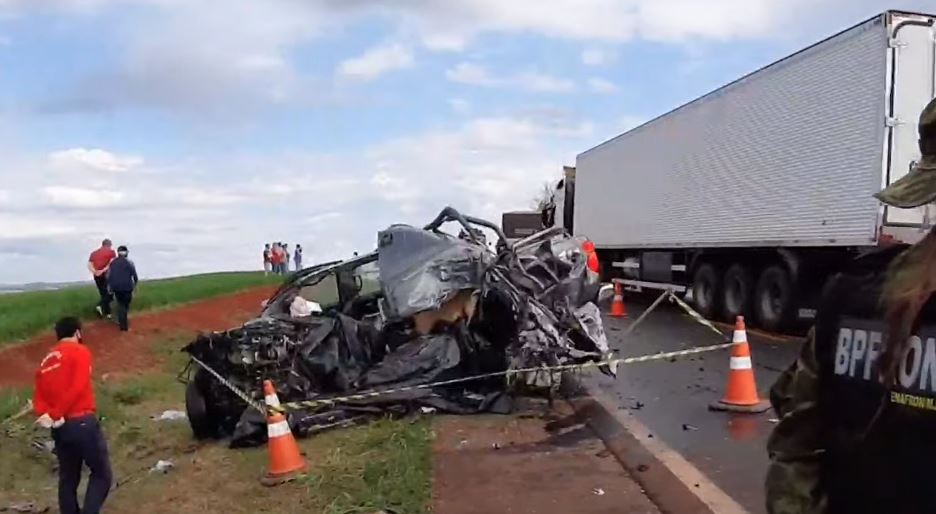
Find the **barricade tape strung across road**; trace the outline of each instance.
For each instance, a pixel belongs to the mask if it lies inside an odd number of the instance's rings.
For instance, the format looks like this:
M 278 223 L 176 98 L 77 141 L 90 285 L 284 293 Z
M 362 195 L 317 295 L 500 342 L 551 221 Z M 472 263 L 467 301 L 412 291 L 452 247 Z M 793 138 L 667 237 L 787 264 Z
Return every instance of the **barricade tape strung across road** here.
M 712 323 L 697 312 L 676 295 L 670 292 L 670 299 L 676 303 L 692 317 L 697 322 L 709 328 L 720 336 L 724 337 L 726 335 Z
M 661 360 L 666 360 L 726 349 L 741 343 L 728 342 L 724 343 L 668 352 L 571 364 L 512 369 L 410 386 L 376 390 L 328 398 L 319 398 L 302 401 L 284 403 L 276 407 L 266 406 L 255 401 L 246 393 L 240 390 L 205 363 L 192 356 L 192 360 L 211 374 L 235 394 L 250 406 L 265 414 L 268 410 L 281 413 L 303 409 L 312 409 L 344 403 L 348 403 L 413 391 L 464 383 L 492 378 L 533 373 L 556 373 L 583 370 L 605 366 L 615 369 L 620 365 L 633 364 Z M 720 330 L 671 292 L 665 292 L 661 298 L 668 296 L 690 315 L 693 319 L 724 337 Z M 653 307 L 661 303 L 656 301 Z

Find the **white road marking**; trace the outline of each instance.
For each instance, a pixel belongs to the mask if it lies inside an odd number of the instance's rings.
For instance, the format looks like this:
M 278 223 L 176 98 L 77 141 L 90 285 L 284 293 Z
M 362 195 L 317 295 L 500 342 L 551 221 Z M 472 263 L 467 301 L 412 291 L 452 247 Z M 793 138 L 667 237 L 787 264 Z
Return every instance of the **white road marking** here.
M 626 416 L 622 410 L 618 408 L 615 402 L 594 387 L 589 387 L 589 394 L 607 411 L 635 438 L 679 479 L 687 488 L 715 513 L 722 514 L 751 514 L 734 500 L 684 457 L 657 437 L 650 437 L 651 431 L 633 416 Z

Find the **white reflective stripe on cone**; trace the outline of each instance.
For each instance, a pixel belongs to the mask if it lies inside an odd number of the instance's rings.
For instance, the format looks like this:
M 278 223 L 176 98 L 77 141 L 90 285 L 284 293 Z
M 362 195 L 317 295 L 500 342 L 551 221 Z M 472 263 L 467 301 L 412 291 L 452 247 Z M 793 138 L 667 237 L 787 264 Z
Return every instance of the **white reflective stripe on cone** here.
M 265 402 L 267 406 L 275 407 L 279 407 L 280 405 L 280 401 L 278 400 L 278 396 L 275 394 L 265 395 Z
M 747 342 L 746 333 L 745 331 L 739 331 L 735 330 L 733 336 L 733 342 L 736 343 Z
M 287 420 L 284 420 L 279 422 L 268 424 L 268 437 L 272 438 L 284 436 L 290 434 L 290 431 Z
M 747 357 L 730 357 L 730 370 L 744 370 L 752 368 L 752 363 L 751 359 L 748 355 Z

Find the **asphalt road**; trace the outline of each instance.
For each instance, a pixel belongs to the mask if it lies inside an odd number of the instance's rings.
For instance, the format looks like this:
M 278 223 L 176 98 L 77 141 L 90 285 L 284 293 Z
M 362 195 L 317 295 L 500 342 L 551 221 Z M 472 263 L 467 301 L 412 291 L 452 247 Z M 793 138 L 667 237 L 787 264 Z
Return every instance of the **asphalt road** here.
M 772 410 L 762 414 L 740 415 L 708 411 L 708 404 L 723 396 L 729 362 L 729 350 L 723 350 L 672 361 L 659 361 L 619 367 L 617 380 L 596 374 L 583 378 L 587 384 L 600 390 L 670 447 L 679 453 L 727 494 L 753 514 L 764 514 L 763 484 L 767 463 L 766 440 L 774 424 Z M 694 321 L 676 306 L 664 303 L 647 317 L 634 332 L 625 337 L 624 331 L 651 302 L 652 298 L 635 299 L 632 295 L 628 300 L 629 319 L 605 318 L 605 325 L 612 349 L 618 349 L 620 356 L 640 355 L 688 348 L 725 342 L 716 333 Z M 748 335 L 758 388 L 765 399 L 770 386 L 778 376 L 797 356 L 802 338 L 780 337 L 749 331 Z

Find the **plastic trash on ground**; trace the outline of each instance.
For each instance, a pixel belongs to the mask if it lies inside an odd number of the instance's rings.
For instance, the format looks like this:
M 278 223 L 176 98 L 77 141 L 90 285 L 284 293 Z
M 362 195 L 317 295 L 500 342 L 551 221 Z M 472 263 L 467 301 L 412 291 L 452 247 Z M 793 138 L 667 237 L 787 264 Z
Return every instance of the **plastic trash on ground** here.
M 176 421 L 183 420 L 187 419 L 186 413 L 182 411 L 174 410 L 166 410 L 159 415 L 153 417 L 153 421 Z

